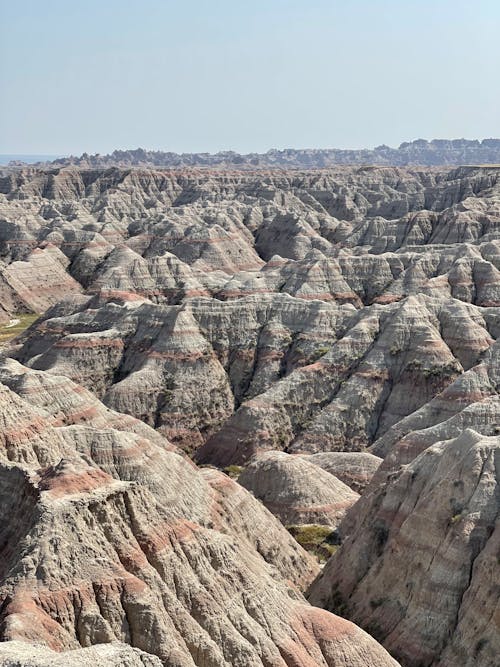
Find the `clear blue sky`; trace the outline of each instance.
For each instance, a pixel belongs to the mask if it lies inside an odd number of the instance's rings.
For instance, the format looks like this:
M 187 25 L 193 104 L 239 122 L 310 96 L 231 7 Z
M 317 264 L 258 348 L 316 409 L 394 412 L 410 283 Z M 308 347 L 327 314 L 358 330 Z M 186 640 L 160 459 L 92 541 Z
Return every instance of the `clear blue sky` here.
M 80 153 L 139 147 L 179 151 L 212 151 L 232 149 L 244 152 L 289 147 L 371 147 L 383 143 L 391 145 L 417 138 L 500 137 L 500 0 L 171 0 L 0 0 L 0 153 Z

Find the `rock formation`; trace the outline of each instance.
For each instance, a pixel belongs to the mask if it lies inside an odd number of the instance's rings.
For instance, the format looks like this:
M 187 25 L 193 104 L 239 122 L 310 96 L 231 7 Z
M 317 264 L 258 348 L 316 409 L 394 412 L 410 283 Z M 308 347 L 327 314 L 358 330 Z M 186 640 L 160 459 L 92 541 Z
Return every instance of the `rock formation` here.
M 500 167 L 402 167 L 393 165 L 496 161 L 496 142 L 409 143 L 394 152 L 384 147 L 356 156 L 310 152 L 273 152 L 264 156 L 164 156 L 137 152 L 36 167 L 0 170 L 0 319 L 3 335 L 9 318 L 41 316 L 15 340 L 4 342 L 0 368 L 0 639 L 0 664 L 59 665 L 66 651 L 74 664 L 176 665 L 297 667 L 395 665 L 388 653 L 351 620 L 375 636 L 406 667 L 493 666 L 498 651 L 498 469 L 500 288 Z M 310 541 L 312 553 L 323 558 L 336 550 L 338 543 L 317 544 L 327 530 L 342 544 L 320 574 L 318 560 L 299 546 Z M 375 161 L 375 154 L 392 166 L 330 167 L 333 160 Z M 309 599 L 327 610 L 310 607 L 302 594 L 310 586 Z M 176 169 L 149 168 L 157 159 Z
M 75 665 L 102 658 L 102 664 L 157 665 L 290 665 L 299 664 L 338 665 L 362 665 L 367 658 L 377 665 L 396 664 L 382 648 L 355 625 L 307 605 L 300 592 L 319 568 L 265 508 L 238 484 L 216 470 L 198 470 L 155 431 L 135 419 L 110 411 L 86 390 L 63 377 L 31 370 L 8 358 L 1 365 L 2 438 L 0 444 L 1 583 L 0 588 L 0 637 L 8 642 L 0 652 L 0 661 L 54 665 L 64 664 L 48 650 L 24 647 L 18 642 L 37 643 L 59 652 L 69 651 Z M 119 641 L 139 649 L 148 655 L 116 645 L 87 651 L 78 647 Z
M 352 511 L 348 537 L 311 588 L 309 598 L 314 603 L 348 616 L 366 628 L 408 667 L 432 666 L 477 665 L 492 666 L 497 663 L 500 647 L 498 621 L 500 510 L 499 478 L 500 466 L 500 437 L 485 437 L 469 428 L 457 437 L 430 445 L 410 463 L 379 477 Z
M 382 459 L 374 455 L 367 452 L 325 452 L 309 455 L 302 455 L 303 459 L 321 468 L 337 478 L 357 493 L 362 493 L 371 480 L 381 463 Z
M 467 140 L 463 139 L 427 141 L 419 139 L 411 142 L 403 142 L 397 149 L 384 145 L 379 146 L 371 150 L 313 149 L 296 150 L 292 149 L 279 150 L 273 149 L 264 154 L 253 153 L 244 155 L 229 151 L 212 154 L 204 153 L 182 154 L 158 151 L 147 151 L 143 149 L 129 150 L 118 150 L 109 155 L 89 155 L 85 153 L 82 156 L 56 159 L 53 163 L 63 165 L 73 164 L 85 167 L 133 166 L 249 168 L 263 167 L 300 168 L 322 168 L 339 164 L 396 165 L 401 166 L 411 164 L 425 165 L 468 164 L 500 163 L 500 139 Z
M 358 500 L 358 495 L 336 477 L 299 457 L 280 452 L 269 451 L 256 458 L 244 469 L 237 482 L 250 491 L 276 516 L 285 524 L 321 524 L 336 529 L 347 510 Z
M 19 641 L 8 641 L 0 644 L 0 667 L 66 667 L 70 665 L 74 667 L 125 667 L 162 667 L 162 662 L 156 657 L 122 643 L 109 643 L 72 650 L 61 654 L 42 646 L 35 646 Z

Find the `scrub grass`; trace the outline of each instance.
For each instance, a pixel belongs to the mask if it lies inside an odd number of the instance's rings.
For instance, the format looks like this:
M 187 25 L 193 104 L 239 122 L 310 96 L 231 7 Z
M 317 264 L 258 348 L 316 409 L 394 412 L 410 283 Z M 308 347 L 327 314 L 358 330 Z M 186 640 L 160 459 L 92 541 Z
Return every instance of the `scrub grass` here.
M 286 526 L 289 532 L 304 549 L 315 556 L 319 562 L 326 562 L 330 556 L 334 554 L 339 547 L 338 538 L 336 531 L 327 526 L 311 524 L 305 525 L 294 525 Z
M 39 314 L 29 313 L 22 313 L 20 314 L 13 315 L 11 319 L 17 319 L 20 321 L 11 327 L 8 323 L 0 325 L 0 344 L 8 342 L 20 334 L 30 326 L 39 318 Z

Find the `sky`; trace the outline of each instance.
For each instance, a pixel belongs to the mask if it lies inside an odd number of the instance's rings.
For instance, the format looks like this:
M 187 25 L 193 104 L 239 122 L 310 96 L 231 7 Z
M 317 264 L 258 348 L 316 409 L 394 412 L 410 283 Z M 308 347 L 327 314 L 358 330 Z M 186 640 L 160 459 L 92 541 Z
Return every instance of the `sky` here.
M 392 146 L 417 138 L 473 138 L 500 137 L 500 0 L 164 0 L 0 0 L 0 154 L 57 154 L 106 153 L 116 149 L 138 148 L 184 152 L 234 150 L 241 152 L 262 152 L 272 148 L 370 148 L 384 143 Z

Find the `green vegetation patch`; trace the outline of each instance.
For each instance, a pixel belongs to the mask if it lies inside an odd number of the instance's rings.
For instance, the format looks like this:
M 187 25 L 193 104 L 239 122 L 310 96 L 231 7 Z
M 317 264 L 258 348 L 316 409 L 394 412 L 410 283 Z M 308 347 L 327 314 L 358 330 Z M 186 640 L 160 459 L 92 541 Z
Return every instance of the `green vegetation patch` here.
M 0 343 L 6 343 L 19 335 L 36 321 L 40 316 L 39 314 L 29 313 L 23 313 L 21 314 L 13 315 L 10 320 L 13 321 L 20 320 L 12 325 L 8 323 L 0 325 Z
M 312 353 L 311 358 L 311 362 L 315 362 L 316 361 L 322 357 L 327 353 L 329 352 L 330 348 L 331 347 L 325 346 L 324 347 L 320 347 L 318 348 Z
M 293 525 L 287 526 L 287 530 L 304 549 L 315 556 L 319 562 L 324 562 L 338 550 L 339 546 L 339 540 L 337 532 L 330 527 L 321 525 L 311 524 L 305 525 Z
M 234 465 L 230 465 L 224 468 L 223 467 L 223 472 L 230 477 L 234 479 L 237 479 L 243 470 L 243 466 Z

